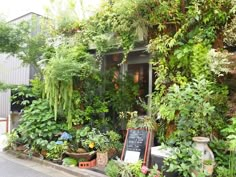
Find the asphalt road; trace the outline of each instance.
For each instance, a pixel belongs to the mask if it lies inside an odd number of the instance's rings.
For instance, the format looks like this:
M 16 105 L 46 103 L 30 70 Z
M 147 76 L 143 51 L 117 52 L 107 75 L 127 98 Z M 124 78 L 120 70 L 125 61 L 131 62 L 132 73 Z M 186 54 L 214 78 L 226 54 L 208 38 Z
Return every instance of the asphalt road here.
M 74 177 L 74 176 L 52 168 L 44 166 L 41 165 L 32 161 L 16 158 L 16 157 L 0 152 L 0 177 Z

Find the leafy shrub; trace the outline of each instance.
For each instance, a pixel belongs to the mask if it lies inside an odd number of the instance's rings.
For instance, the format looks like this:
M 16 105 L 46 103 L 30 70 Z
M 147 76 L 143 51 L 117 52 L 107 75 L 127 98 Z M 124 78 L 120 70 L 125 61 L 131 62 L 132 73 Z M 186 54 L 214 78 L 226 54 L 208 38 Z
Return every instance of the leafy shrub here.
M 24 139 L 26 143 L 32 146 L 36 146 L 40 149 L 42 145 L 41 140 L 45 140 L 49 141 L 54 139 L 54 136 L 63 130 L 66 129 L 65 125 L 62 121 L 61 123 L 55 121 L 54 118 L 53 113 L 50 109 L 47 100 L 41 99 L 37 99 L 39 100 L 34 100 L 31 105 L 24 109 L 24 113 L 20 121 L 20 124 L 17 130 Z
M 64 152 L 68 149 L 68 145 L 66 141 L 62 142 L 63 141 L 51 141 L 47 146 L 47 151 L 46 158 L 51 159 L 59 159 L 61 160 L 63 152 Z
M 105 174 L 109 176 L 110 177 L 118 177 L 120 172 L 120 169 L 116 162 L 117 161 L 111 160 L 110 160 L 105 169 Z
M 229 171 L 229 169 L 222 166 L 218 166 L 216 169 L 216 173 L 217 177 L 229 177 L 230 176 Z
M 142 161 L 141 160 L 135 163 L 127 163 L 117 158 L 117 160 L 110 160 L 105 169 L 105 173 L 110 177 L 149 177 L 162 177 L 162 175 L 160 171 L 158 171 L 158 166 L 156 165 L 152 166 L 154 167 L 150 169 L 145 166 L 142 165 Z
M 164 96 L 161 103 L 158 103 L 159 107 L 159 116 L 161 117 L 161 121 L 167 121 L 168 123 L 172 122 L 176 125 L 176 129 L 172 137 L 174 141 L 189 140 L 194 136 L 206 136 L 210 135 L 213 131 L 219 130 L 224 124 L 224 120 L 222 115 L 224 112 L 219 107 L 223 108 L 222 104 L 225 103 L 225 99 L 227 92 L 219 92 L 216 87 L 213 83 L 204 79 L 199 80 L 193 80 L 193 82 L 186 84 L 182 86 L 174 85 L 169 88 L 169 92 Z M 223 98 L 219 99 L 219 95 L 222 95 Z
M 191 144 L 186 142 L 187 143 L 181 143 L 179 147 L 174 149 L 172 152 L 172 155 L 165 159 L 164 162 L 164 168 L 165 168 L 167 172 L 178 172 L 178 174 L 184 177 L 189 177 L 194 176 L 194 171 L 200 172 L 199 173 L 198 177 L 203 176 L 205 175 L 200 173 L 201 169 L 201 163 L 200 156 L 200 152 L 194 148 L 193 148 Z

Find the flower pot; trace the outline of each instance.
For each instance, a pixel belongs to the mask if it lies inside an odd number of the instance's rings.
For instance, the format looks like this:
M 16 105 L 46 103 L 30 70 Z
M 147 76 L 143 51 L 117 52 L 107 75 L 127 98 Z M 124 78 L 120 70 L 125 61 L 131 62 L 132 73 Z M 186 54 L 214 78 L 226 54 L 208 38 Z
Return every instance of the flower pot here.
M 96 163 L 98 167 L 105 167 L 107 165 L 108 161 L 108 152 L 97 152 L 97 162 Z
M 41 155 L 44 157 L 48 156 L 47 155 L 47 150 L 43 150 L 45 149 L 41 150 Z
M 205 137 L 193 137 L 193 140 L 195 144 L 195 148 L 199 151 L 201 152 L 201 156 L 202 170 L 207 172 L 209 176 L 212 175 L 214 167 L 214 155 L 210 148 L 209 149 L 208 143 L 210 140 L 209 138 Z M 208 160 L 212 161 L 212 164 L 210 165 L 206 165 L 205 166 L 204 161 L 210 161 Z M 197 174 L 199 173 L 197 172 L 196 172 Z
M 16 146 L 14 150 L 19 151 L 23 151 L 27 150 L 26 146 L 24 145 L 18 145 L 20 146 Z
M 209 149 L 208 142 L 210 141 L 209 138 L 205 137 L 193 137 L 193 140 L 195 144 L 195 148 L 201 152 L 201 158 L 202 162 L 206 160 L 210 160 L 214 161 L 214 155 L 210 148 Z
M 78 159 L 83 158 L 87 160 L 88 161 L 89 161 L 95 158 L 96 154 L 95 150 L 94 152 L 79 153 L 67 152 L 63 153 L 70 157 L 72 157 Z

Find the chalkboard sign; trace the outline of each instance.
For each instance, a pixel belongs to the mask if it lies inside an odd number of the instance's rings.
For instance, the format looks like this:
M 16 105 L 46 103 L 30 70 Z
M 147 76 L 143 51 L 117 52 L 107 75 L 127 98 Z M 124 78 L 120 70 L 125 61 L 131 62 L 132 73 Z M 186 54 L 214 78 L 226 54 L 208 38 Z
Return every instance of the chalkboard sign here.
M 147 130 L 141 129 L 128 129 L 126 135 L 125 143 L 124 145 L 121 159 L 129 163 L 134 163 L 138 161 L 138 160 L 142 160 L 144 164 L 145 162 L 146 164 L 146 159 L 147 159 L 150 134 Z

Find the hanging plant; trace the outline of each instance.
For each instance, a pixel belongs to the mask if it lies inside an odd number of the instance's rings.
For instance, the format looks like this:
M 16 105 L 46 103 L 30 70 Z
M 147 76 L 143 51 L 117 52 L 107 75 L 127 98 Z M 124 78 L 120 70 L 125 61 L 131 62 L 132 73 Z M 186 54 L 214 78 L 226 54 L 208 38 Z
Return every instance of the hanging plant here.
M 62 46 L 57 49 L 55 54 L 49 61 L 44 71 L 45 79 L 45 95 L 48 100 L 52 108 L 53 106 L 55 119 L 58 117 L 58 113 L 63 112 L 67 118 L 68 126 L 71 127 L 72 125 L 72 118 L 73 106 L 72 101 L 74 93 L 74 89 L 79 90 L 85 78 L 87 78 L 94 74 L 96 69 L 94 63 L 92 63 L 91 56 L 85 52 L 83 47 L 73 47 L 69 48 L 69 46 Z M 73 83 L 75 79 L 78 83 Z

